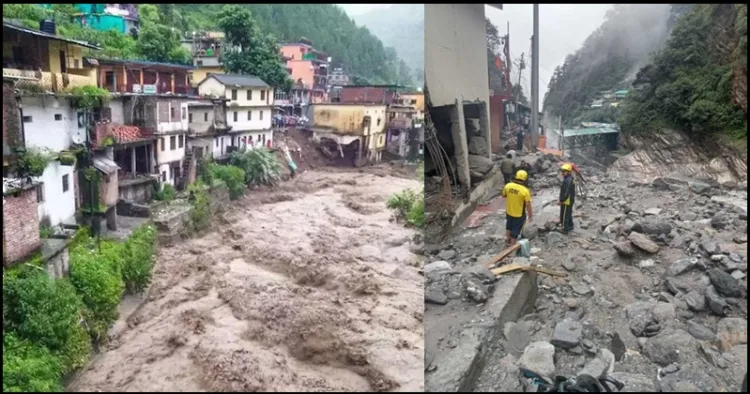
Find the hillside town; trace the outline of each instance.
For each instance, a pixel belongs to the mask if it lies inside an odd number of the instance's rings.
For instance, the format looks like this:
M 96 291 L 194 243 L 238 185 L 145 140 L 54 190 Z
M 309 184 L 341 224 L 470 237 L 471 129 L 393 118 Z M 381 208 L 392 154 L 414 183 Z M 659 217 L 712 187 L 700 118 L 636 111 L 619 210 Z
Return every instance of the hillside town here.
M 4 306 L 18 317 L 4 325 L 4 343 L 19 364 L 40 353 L 40 365 L 54 365 L 51 375 L 7 361 L 3 377 L 11 391 L 59 390 L 63 378 L 86 366 L 93 346 L 102 356 L 70 384 L 76 391 L 127 390 L 298 390 L 306 388 L 356 390 L 419 389 L 422 383 L 421 324 L 417 316 L 422 307 L 421 284 L 414 244 L 421 242 L 413 228 L 393 219 L 385 201 L 402 190 L 420 188 L 415 170 L 422 153 L 424 104 L 422 89 L 395 85 L 353 84 L 345 67 L 302 36 L 296 42 L 277 42 L 278 58 L 292 83 L 291 90 L 277 89 L 257 75 L 226 73 L 224 32 L 190 32 L 180 44 L 191 55 L 192 65 L 99 56 L 106 48 L 59 35 L 54 20 L 41 20 L 37 29 L 3 18 L 3 228 Z M 49 333 L 64 339 L 53 344 L 32 329 L 21 305 L 48 300 L 28 300 L 14 289 L 26 280 L 42 287 L 71 282 L 77 293 L 71 314 L 87 316 Z M 256 308 L 257 317 L 236 317 L 247 324 L 276 325 L 275 334 L 222 352 L 218 345 L 247 335 L 222 325 L 185 334 L 187 321 L 172 321 L 171 307 L 163 307 L 163 302 L 197 314 L 201 325 L 239 316 L 236 311 Z M 77 22 L 89 29 L 129 34 L 138 28 L 138 6 L 78 4 Z M 314 327 L 339 348 L 330 360 L 310 359 L 287 346 L 293 336 Z M 266 357 L 287 358 L 292 365 L 269 365 L 264 374 L 280 376 L 264 383 L 230 368 L 225 360 L 248 346 L 258 348 L 243 364 L 250 365 Z M 157 335 L 168 349 L 193 349 L 193 353 L 157 356 L 142 348 L 145 340 Z M 274 300 L 259 304 L 247 291 L 261 285 L 271 275 L 278 290 Z M 171 370 L 157 383 L 145 382 L 139 366 L 156 362 Z M 332 377 L 318 368 L 337 359 L 360 357 L 368 350 L 365 362 L 336 366 Z M 350 316 L 346 325 L 324 310 L 350 294 L 356 298 L 337 310 Z M 393 305 L 376 322 L 358 312 L 376 305 Z M 403 348 L 401 359 L 409 368 L 391 365 L 382 350 Z M 114 298 L 104 307 L 87 292 L 90 285 Z M 305 321 L 278 317 L 269 308 L 294 309 Z M 177 301 L 184 286 L 194 286 L 198 279 L 207 291 L 193 289 L 190 300 Z M 242 302 L 214 311 L 217 294 Z M 101 264 L 115 268 L 104 277 L 84 277 Z M 179 366 L 192 359 L 197 373 L 186 378 Z M 53 302 L 64 302 L 59 293 L 48 290 L 36 294 Z M 138 351 L 144 359 L 120 368 L 131 351 Z M 347 288 L 333 289 L 326 282 L 346 279 Z M 386 342 L 361 337 L 392 332 Z M 382 277 L 399 270 L 400 279 L 386 284 Z M 59 355 L 74 348 L 81 352 L 74 360 Z M 369 264 L 387 258 L 389 265 L 372 269 Z M 177 387 L 161 387 L 173 378 L 182 381 Z M 295 250 L 279 250 L 278 245 L 297 245 Z M 270 340 L 283 350 L 267 351 Z M 395 318 L 401 328 L 385 327 Z M 230 284 L 222 275 L 234 271 Z M 371 222 L 378 234 L 362 226 Z M 392 235 L 383 240 L 380 230 Z M 300 257 L 309 263 L 298 267 Z

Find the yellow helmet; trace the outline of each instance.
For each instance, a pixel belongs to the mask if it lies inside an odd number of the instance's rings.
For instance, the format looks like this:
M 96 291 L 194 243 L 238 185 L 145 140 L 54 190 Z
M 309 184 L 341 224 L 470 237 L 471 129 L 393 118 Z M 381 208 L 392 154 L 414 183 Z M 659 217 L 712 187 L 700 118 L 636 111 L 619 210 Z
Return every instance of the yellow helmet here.
M 566 172 L 571 172 L 572 170 L 572 166 L 568 163 L 564 163 L 566 164 L 561 165 L 560 170 Z
M 528 178 L 528 173 L 524 170 L 519 170 L 516 172 L 515 179 L 522 181 L 526 181 Z

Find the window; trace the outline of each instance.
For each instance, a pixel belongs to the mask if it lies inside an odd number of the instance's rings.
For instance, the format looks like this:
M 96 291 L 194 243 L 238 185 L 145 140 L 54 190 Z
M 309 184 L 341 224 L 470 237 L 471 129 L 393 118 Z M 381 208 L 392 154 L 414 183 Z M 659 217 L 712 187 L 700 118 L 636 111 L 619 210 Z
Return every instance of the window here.
M 188 122 L 191 123 L 193 122 L 193 114 L 191 113 L 189 114 L 188 115 Z
M 266 92 L 265 90 L 261 90 L 260 93 L 260 99 L 261 101 L 265 100 L 265 96 Z
M 40 183 L 36 185 L 37 203 L 43 203 L 45 200 L 43 183 Z
M 248 101 L 252 100 L 252 89 L 248 89 L 247 92 L 247 99 Z
M 175 112 L 175 108 L 174 107 L 170 107 L 170 121 L 172 121 L 176 116 Z
M 207 122 L 208 120 L 208 112 L 205 112 L 204 115 L 204 122 Z
M 219 147 L 219 141 L 217 138 L 215 141 L 215 146 L 218 147 Z
M 160 138 L 160 151 L 165 151 L 165 142 L 164 138 Z
M 161 174 L 161 181 L 164 182 L 166 181 L 166 171 L 162 171 Z
M 79 59 L 74 59 L 74 67 L 72 68 L 79 69 L 80 67 Z
M 264 134 L 262 134 L 262 141 L 265 145 L 266 141 L 266 135 Z
M 184 137 L 183 135 L 179 135 L 178 138 L 178 146 L 179 148 L 183 148 L 184 144 Z
M 54 117 L 55 121 L 62 121 L 63 119 L 62 114 L 55 114 Z
M 62 176 L 62 185 L 63 193 L 67 192 L 69 189 L 69 176 L 70 175 L 66 174 Z
M 238 121 L 238 113 L 239 112 L 235 111 L 233 113 L 233 121 L 236 122 Z
M 170 150 L 175 150 L 176 148 L 176 136 L 170 136 Z
M 186 112 L 187 112 L 185 107 L 181 107 L 181 119 L 184 120 L 186 119 Z
M 263 120 L 263 116 L 264 112 L 263 110 L 260 110 L 259 120 Z
M 251 110 L 247 112 L 247 119 L 248 121 L 252 120 L 252 112 Z
M 260 142 L 261 140 L 261 135 L 258 135 L 257 137 L 257 141 Z
M 22 120 L 23 120 L 24 123 L 31 123 L 33 121 L 31 116 L 23 116 Z
M 380 126 L 381 122 L 381 118 L 377 118 L 377 126 Z
M 114 87 L 115 83 L 115 76 L 114 71 L 106 71 L 105 74 L 105 83 L 106 85 Z
M 232 89 L 231 93 L 231 97 L 233 101 L 237 100 L 237 91 L 236 89 Z

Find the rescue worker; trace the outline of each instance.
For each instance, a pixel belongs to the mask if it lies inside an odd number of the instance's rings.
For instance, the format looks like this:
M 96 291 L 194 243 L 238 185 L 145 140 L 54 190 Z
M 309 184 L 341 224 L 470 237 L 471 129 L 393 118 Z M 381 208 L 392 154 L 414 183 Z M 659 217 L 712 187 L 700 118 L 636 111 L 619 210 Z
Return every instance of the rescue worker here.
M 500 166 L 501 172 L 503 176 L 504 180 L 504 186 L 512 181 L 513 171 L 515 166 L 512 154 L 507 153 L 505 158 L 501 161 Z
M 586 184 L 586 182 L 580 170 L 574 163 L 570 162 L 569 162 L 565 164 L 569 164 L 571 168 L 573 173 L 575 174 L 576 180 L 576 181 L 580 181 L 584 184 Z
M 531 192 L 525 185 L 528 178 L 526 171 L 520 170 L 516 174 L 514 179 L 504 187 L 502 195 L 506 200 L 506 244 L 510 246 L 515 244 L 522 231 L 527 219 L 531 222 L 533 216 L 531 202 Z
M 575 181 L 572 175 L 572 167 L 569 163 L 565 163 L 560 168 L 563 178 L 558 203 L 560 207 L 560 224 L 562 227 L 562 232 L 566 234 L 574 229 L 573 218 L 573 206 L 575 202 Z

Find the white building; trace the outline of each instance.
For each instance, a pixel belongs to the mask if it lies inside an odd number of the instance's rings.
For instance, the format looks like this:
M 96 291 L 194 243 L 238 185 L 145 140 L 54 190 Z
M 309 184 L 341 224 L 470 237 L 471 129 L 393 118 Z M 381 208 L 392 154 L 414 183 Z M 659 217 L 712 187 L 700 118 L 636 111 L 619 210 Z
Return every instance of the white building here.
M 232 128 L 228 136 L 220 138 L 214 142 L 214 151 L 215 157 L 220 157 L 226 154 L 226 148 L 230 146 L 251 148 L 261 146 L 272 146 L 272 111 L 274 103 L 274 90 L 266 83 L 256 76 L 248 75 L 216 74 L 210 74 L 197 85 L 200 96 L 213 96 L 227 99 L 227 125 Z
M 188 110 L 188 126 L 189 133 L 188 144 L 188 148 L 196 151 L 197 158 L 206 155 L 221 159 L 225 157 L 228 153 L 228 147 L 231 146 L 232 137 L 229 133 L 231 127 L 227 126 L 225 100 L 206 100 L 204 101 L 194 101 L 189 103 Z
M 27 148 L 34 148 L 45 151 L 54 156 L 61 152 L 69 149 L 74 142 L 83 142 L 85 135 L 85 128 L 79 124 L 78 113 L 70 104 L 67 99 L 50 95 L 38 95 L 34 96 L 22 96 L 21 105 L 24 139 Z M 76 211 L 75 182 L 76 173 L 74 165 L 62 165 L 59 160 L 53 160 L 48 165 L 42 175 L 34 180 L 40 182 L 37 188 L 38 209 L 40 220 L 52 226 L 57 225 L 65 221 L 72 221 Z

